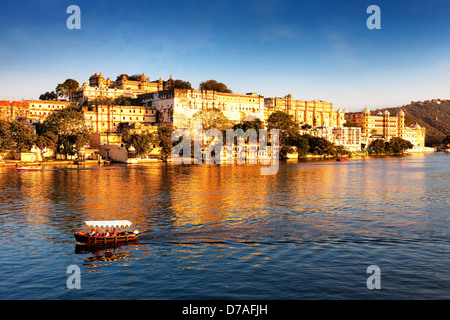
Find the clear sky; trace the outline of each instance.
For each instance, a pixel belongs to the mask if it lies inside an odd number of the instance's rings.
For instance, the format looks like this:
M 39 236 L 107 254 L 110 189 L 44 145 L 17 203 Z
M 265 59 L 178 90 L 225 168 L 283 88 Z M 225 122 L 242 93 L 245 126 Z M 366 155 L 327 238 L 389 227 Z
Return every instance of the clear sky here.
M 120 74 L 146 74 L 150 80 L 174 78 L 189 81 L 197 89 L 201 81 L 213 79 L 223 82 L 236 93 L 256 92 L 267 97 L 281 96 L 291 93 L 294 99 L 307 100 L 325 100 L 333 103 L 336 109 L 345 107 L 351 111 L 358 111 L 367 106 L 371 108 L 400 106 L 413 101 L 437 98 L 450 100 L 450 0 L 409 1 L 355 0 L 339 1 L 333 0 L 297 1 L 263 0 L 217 1 L 136 1 L 19 0 L 2 2 L 0 13 L 0 100 L 37 99 L 41 93 L 54 90 L 57 84 L 71 77 L 81 84 L 89 79 L 91 74 L 100 73 L 114 80 Z M 369 30 L 366 25 L 368 5 L 379 5 L 381 12 L 381 30 Z M 69 30 L 65 24 L 70 15 L 66 13 L 67 7 L 74 4 L 81 8 L 81 30 Z

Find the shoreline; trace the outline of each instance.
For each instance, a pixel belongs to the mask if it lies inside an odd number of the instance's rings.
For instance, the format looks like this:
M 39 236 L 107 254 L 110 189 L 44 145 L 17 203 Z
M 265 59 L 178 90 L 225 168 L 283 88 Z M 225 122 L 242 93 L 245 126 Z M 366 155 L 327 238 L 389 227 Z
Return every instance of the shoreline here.
M 3 162 L 0 162 L 0 167 L 26 167 L 43 166 L 66 165 L 78 165 L 82 164 L 83 165 L 87 164 L 92 165 L 96 165 L 100 166 L 105 165 L 105 161 L 91 160 L 86 160 L 82 162 L 73 160 L 54 160 L 43 162 L 25 162 L 18 160 L 3 160 Z
M 160 160 L 156 161 L 145 161 L 133 163 L 126 163 L 101 160 L 86 160 L 82 161 L 72 160 L 53 160 L 42 162 L 25 162 L 18 160 L 2 160 L 0 163 L 0 167 L 32 167 L 71 166 L 85 166 L 85 165 L 102 167 L 100 166 L 121 165 L 141 165 L 159 163 L 172 163 L 172 161 L 164 161 Z M 355 154 L 353 153 L 348 155 L 350 160 L 361 159 L 400 157 L 407 157 L 418 153 L 388 154 Z M 318 160 L 334 160 L 338 156 L 320 155 L 307 155 L 307 156 L 298 158 L 296 157 L 279 159 L 279 161 L 286 162 L 292 162 L 297 161 L 302 162 Z M 261 162 L 256 164 L 264 165 Z M 426 154 L 430 152 L 422 152 Z M 249 160 L 246 160 L 246 165 L 247 163 Z M 443 153 L 449 153 L 448 151 Z M 206 164 L 203 161 L 202 164 Z

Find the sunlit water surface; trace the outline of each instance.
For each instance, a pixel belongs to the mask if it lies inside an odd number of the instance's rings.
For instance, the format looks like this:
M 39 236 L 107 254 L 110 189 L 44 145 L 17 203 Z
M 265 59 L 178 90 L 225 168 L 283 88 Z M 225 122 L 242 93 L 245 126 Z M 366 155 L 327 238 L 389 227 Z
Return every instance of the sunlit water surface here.
M 259 165 L 230 166 L 181 166 L 161 164 L 134 166 L 47 168 L 40 172 L 17 172 L 14 168 L 0 167 L 0 299 L 317 299 L 450 299 L 449 255 L 450 189 L 450 154 L 434 153 L 392 158 L 354 159 L 347 163 L 332 161 L 287 162 L 281 164 L 277 175 L 261 176 Z M 84 228 L 83 220 L 130 219 L 142 233 L 138 243 L 90 252 L 75 244 L 73 233 Z M 368 290 L 366 283 L 369 265 L 377 265 L 381 271 L 381 289 Z M 69 290 L 67 267 L 77 265 L 81 271 L 81 290 Z

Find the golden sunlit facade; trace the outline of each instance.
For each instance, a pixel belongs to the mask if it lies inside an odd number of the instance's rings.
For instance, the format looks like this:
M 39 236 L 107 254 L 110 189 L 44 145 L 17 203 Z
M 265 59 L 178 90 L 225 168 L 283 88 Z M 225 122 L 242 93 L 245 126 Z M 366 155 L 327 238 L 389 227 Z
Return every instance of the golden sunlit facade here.
M 48 116 L 54 113 L 58 112 L 71 105 L 71 102 L 61 101 L 53 101 L 31 100 L 26 100 L 23 102 L 28 103 L 29 113 L 28 118 L 34 122 L 41 122 L 47 119 Z
M 0 101 L 0 120 L 8 121 L 21 120 L 28 124 L 38 123 L 43 121 L 49 117 L 52 113 L 58 112 L 71 105 L 71 102 L 61 101 L 30 100 L 25 100 L 23 101 Z
M 339 109 L 338 111 L 333 110 L 333 105 L 332 103 L 319 100 L 317 101 L 313 101 L 293 100 L 291 94 L 290 94 L 282 98 L 274 97 L 276 98 L 265 98 L 265 106 L 264 119 L 266 122 L 272 112 L 281 111 L 293 116 L 296 121 L 302 124 L 308 124 L 312 126 L 323 126 L 336 127 L 343 126 L 345 121 L 344 115 L 348 111 Z
M 264 117 L 264 97 L 253 93 L 244 94 L 224 93 L 215 91 L 205 90 L 200 91 L 196 90 L 178 89 L 174 89 L 142 95 L 144 104 L 152 107 L 158 111 L 160 115 L 160 122 L 164 123 L 173 122 L 174 126 L 180 128 L 189 125 L 190 121 L 195 114 L 201 110 L 218 109 L 231 121 L 238 122 L 245 120 L 253 121 L 257 119 L 263 121 Z
M 355 124 L 361 128 L 362 137 L 362 141 L 366 146 L 376 139 L 384 139 L 388 141 L 394 137 L 398 137 L 411 142 L 416 147 L 425 147 L 425 141 L 426 129 L 417 124 L 410 128 L 405 126 L 405 114 L 401 109 L 396 116 L 391 116 L 390 111 L 379 112 L 375 115 L 372 115 L 370 109 L 366 107 L 362 112 L 354 113 L 347 113 L 345 117 L 347 121 Z
M 94 133 L 115 133 L 120 132 L 122 128 L 126 127 L 145 126 L 150 126 L 156 122 L 156 110 L 142 106 L 116 106 L 111 105 L 107 106 L 102 106 L 82 107 L 82 112 L 84 115 L 86 120 L 92 127 Z
M 300 130 L 300 134 L 308 134 L 319 138 L 323 138 L 337 145 L 345 147 L 348 151 L 356 152 L 361 150 L 361 128 L 357 127 L 315 127 L 308 130 Z
M 140 80 L 130 80 L 128 76 L 124 75 L 120 76 L 116 81 L 112 81 L 109 77 L 105 79 L 102 73 L 98 74 L 96 73 L 89 78 L 89 82 L 84 82 L 80 89 L 73 93 L 72 101 L 83 104 L 87 101 L 91 101 L 100 98 L 115 99 L 122 96 L 129 98 L 136 98 L 141 94 L 149 93 L 167 89 L 174 81 L 171 75 L 168 81 L 163 81 L 161 78 L 156 81 L 149 81 L 145 73 L 140 76 Z

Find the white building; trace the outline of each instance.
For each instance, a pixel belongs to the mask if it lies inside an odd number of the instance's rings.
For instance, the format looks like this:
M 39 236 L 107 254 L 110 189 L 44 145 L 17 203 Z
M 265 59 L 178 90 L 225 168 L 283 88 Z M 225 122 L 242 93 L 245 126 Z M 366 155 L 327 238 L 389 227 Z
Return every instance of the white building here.
M 361 127 L 315 127 L 308 130 L 300 130 L 300 134 L 309 134 L 315 137 L 323 138 L 335 144 L 336 145 L 345 147 L 349 151 L 361 151 Z
M 173 122 L 174 126 L 179 128 L 188 126 L 193 116 L 200 110 L 218 108 L 230 121 L 239 122 L 243 120 L 254 120 L 258 119 L 264 122 L 264 97 L 255 93 L 243 94 L 223 93 L 206 90 L 202 91 L 182 89 L 173 89 L 145 94 L 140 96 L 146 106 L 155 108 L 159 113 L 159 118 L 158 122 L 164 123 Z

